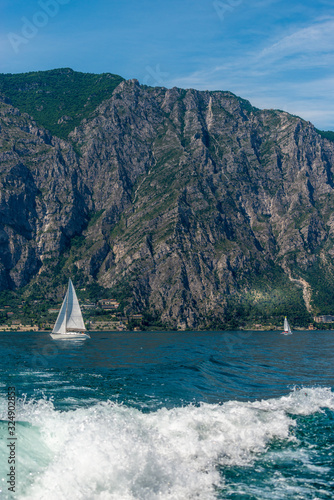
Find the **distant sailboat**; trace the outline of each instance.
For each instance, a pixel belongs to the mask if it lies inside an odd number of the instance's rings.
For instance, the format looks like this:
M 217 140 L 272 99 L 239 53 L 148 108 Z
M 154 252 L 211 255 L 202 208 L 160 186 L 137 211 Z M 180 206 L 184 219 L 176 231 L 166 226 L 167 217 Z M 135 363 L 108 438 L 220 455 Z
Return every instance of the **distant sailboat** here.
M 287 335 L 293 334 L 292 333 L 290 326 L 288 322 L 287 317 L 285 317 L 284 322 L 284 332 L 283 330 L 282 334 Z
M 69 279 L 68 288 L 52 332 L 50 335 L 54 339 L 85 339 L 91 337 L 85 332 L 86 330 L 81 311 L 75 290 L 71 279 Z

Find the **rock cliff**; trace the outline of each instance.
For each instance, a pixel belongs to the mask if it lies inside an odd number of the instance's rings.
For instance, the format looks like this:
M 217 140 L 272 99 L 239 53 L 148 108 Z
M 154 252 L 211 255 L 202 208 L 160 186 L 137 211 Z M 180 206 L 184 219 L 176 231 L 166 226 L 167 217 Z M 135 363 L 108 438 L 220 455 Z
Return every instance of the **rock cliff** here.
M 63 138 L 59 138 L 43 127 L 43 123 L 15 106 L 4 92 L 0 100 L 0 289 L 32 289 L 39 284 L 50 294 L 55 293 L 69 274 L 82 286 L 96 282 L 120 298 L 127 312 L 145 311 L 168 324 L 182 328 L 213 327 L 225 324 L 239 324 L 244 318 L 277 318 L 289 311 L 304 322 L 308 320 L 308 312 L 329 311 L 332 303 L 334 214 L 334 143 L 322 137 L 311 123 L 282 111 L 256 109 L 246 101 L 228 92 L 141 87 L 136 80 L 123 81 Z M 308 291 L 306 304 L 302 285 L 304 281 Z

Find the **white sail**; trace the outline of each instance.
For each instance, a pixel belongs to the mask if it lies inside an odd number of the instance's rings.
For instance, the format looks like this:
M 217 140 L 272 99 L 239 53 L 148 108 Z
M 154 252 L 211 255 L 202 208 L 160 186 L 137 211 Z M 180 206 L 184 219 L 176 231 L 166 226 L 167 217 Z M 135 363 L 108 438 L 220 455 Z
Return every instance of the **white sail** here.
M 59 311 L 57 319 L 53 329 L 53 333 L 62 333 L 62 334 L 66 332 L 66 314 L 67 298 L 67 294 L 66 292 L 60 311 Z
M 71 280 L 69 278 L 68 288 L 61 307 L 55 325 L 51 334 L 51 337 L 56 340 L 64 339 L 69 340 L 83 340 L 90 337 L 89 334 L 85 332 L 86 329 L 84 324 L 82 315 L 75 290 Z
M 81 311 L 75 290 L 71 280 L 69 278 L 69 282 L 67 294 L 66 322 L 66 332 L 79 331 L 86 330 L 83 319 Z
M 286 317 L 285 316 L 284 323 L 284 332 L 287 334 L 292 334 L 292 332 L 290 326 Z

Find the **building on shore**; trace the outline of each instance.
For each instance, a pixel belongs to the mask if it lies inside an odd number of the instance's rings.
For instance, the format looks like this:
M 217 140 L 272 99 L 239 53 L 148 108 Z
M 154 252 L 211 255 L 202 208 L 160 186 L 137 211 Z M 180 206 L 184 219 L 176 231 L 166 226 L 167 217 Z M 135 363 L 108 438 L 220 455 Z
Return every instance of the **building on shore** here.
M 0 325 L 0 331 L 26 331 L 39 331 L 39 327 L 36 325 L 25 325 L 18 323 L 16 323 L 11 325 L 5 324 Z
M 131 314 L 133 315 L 129 315 L 129 319 L 132 320 L 142 322 L 143 316 L 142 314 Z
M 94 321 L 90 322 L 89 327 L 88 329 L 92 331 L 96 330 L 113 331 L 122 331 L 127 329 L 127 325 L 121 321 Z
M 334 321 L 334 316 L 332 315 L 322 315 L 314 317 L 314 321 L 317 323 L 333 323 Z
M 117 310 L 119 306 L 119 302 L 115 299 L 102 299 L 98 301 L 99 306 L 104 310 Z

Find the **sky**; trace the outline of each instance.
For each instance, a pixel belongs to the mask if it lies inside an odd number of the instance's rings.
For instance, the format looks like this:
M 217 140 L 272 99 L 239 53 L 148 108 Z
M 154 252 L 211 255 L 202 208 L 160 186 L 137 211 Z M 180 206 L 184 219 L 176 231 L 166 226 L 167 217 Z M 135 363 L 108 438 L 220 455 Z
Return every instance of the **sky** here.
M 114 73 L 126 78 L 137 78 L 141 83 L 153 86 L 192 88 L 203 90 L 228 90 L 248 100 L 256 107 L 281 109 L 310 121 L 320 130 L 334 130 L 334 0 L 93 0 L 0 0 L 0 73 L 16 73 L 69 67 L 77 71 L 96 73 Z

